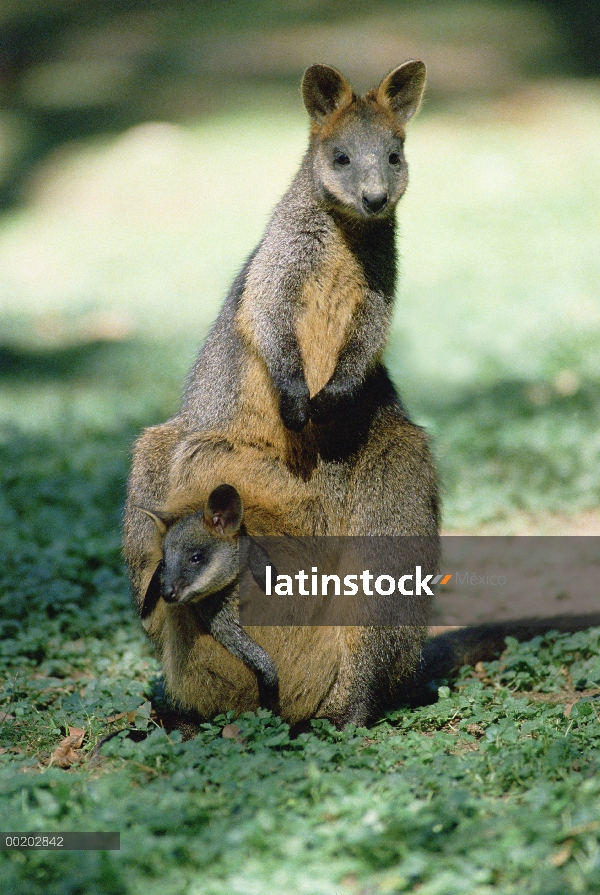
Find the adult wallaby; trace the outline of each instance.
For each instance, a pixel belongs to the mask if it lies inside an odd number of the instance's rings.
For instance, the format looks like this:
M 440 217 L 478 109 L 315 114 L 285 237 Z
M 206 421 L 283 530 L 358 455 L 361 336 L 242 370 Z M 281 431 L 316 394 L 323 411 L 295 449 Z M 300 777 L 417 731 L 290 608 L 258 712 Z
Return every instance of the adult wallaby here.
M 405 125 L 418 109 L 425 84 L 425 64 L 412 60 L 391 71 L 376 89 L 359 98 L 339 71 L 324 65 L 312 65 L 303 76 L 302 95 L 311 120 L 310 144 L 298 173 L 273 214 L 263 239 L 236 279 L 190 375 L 181 412 L 169 422 L 146 430 L 136 443 L 125 517 L 125 551 L 139 608 L 163 551 L 157 528 L 133 506 L 158 506 L 179 517 L 203 506 L 215 485 L 226 480 L 240 492 L 245 508 L 245 523 L 250 534 L 328 535 L 428 535 L 431 550 L 423 562 L 433 568 L 437 561 L 438 505 L 436 478 L 425 433 L 408 419 L 381 359 L 389 331 L 396 277 L 395 208 L 408 183 L 404 149 Z M 349 721 L 364 724 L 392 702 L 418 662 L 425 629 L 417 624 L 398 628 L 352 627 L 261 627 L 248 632 L 274 660 L 279 674 L 281 716 L 293 723 L 323 715 L 339 725 Z M 241 711 L 257 707 L 256 689 L 247 668 L 240 667 L 203 629 L 191 627 L 182 640 L 171 636 L 163 601 L 143 623 L 162 655 L 168 687 L 181 704 L 206 716 L 229 709 Z
M 185 640 L 185 630 L 201 626 L 232 655 L 243 663 L 256 677 L 260 705 L 273 710 L 278 709 L 278 679 L 275 664 L 268 654 L 248 635 L 239 623 L 238 596 L 238 581 L 240 554 L 240 534 L 245 534 L 242 501 L 236 489 L 223 483 L 212 491 L 203 510 L 178 519 L 160 511 L 139 507 L 154 523 L 163 541 L 163 556 L 149 584 L 140 611 L 142 621 L 153 613 L 160 599 L 173 607 L 165 618 L 165 640 Z M 271 561 L 256 543 L 245 539 L 248 565 L 259 585 L 264 589 L 265 564 Z

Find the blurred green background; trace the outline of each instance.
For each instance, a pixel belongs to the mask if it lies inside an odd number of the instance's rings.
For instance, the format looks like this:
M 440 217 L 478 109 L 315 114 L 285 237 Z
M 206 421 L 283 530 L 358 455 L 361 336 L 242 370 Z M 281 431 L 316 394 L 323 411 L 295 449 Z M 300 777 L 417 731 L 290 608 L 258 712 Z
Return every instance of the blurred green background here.
M 360 90 L 375 85 L 391 67 L 408 58 L 423 58 L 429 69 L 428 97 L 406 143 L 412 181 L 399 209 L 401 277 L 388 363 L 411 414 L 430 430 L 442 479 L 445 529 L 487 532 L 600 532 L 600 454 L 600 286 L 600 34 L 596 3 L 471 0 L 346 0 L 246 0 L 235 2 L 77 2 L 73 0 L 4 0 L 0 12 L 0 442 L 5 481 L 13 481 L 38 460 L 55 469 L 90 470 L 99 504 L 111 493 L 105 524 L 113 540 L 128 469 L 130 444 L 139 430 L 176 412 L 183 379 L 235 273 L 260 237 L 272 208 L 293 176 L 307 143 L 307 124 L 298 89 L 303 68 L 317 60 L 338 66 Z M 45 500 L 41 467 L 30 497 L 32 514 Z M 15 510 L 0 499 L 0 517 L 8 521 Z

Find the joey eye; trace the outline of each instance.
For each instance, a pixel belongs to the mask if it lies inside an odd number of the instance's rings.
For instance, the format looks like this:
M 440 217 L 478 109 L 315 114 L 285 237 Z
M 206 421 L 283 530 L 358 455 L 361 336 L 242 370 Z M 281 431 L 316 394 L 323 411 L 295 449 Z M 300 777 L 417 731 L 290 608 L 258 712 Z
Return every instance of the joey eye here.
M 336 152 L 334 159 L 335 163 L 340 166 L 346 166 L 350 164 L 350 160 L 349 156 L 345 153 L 341 152 Z
M 391 165 L 395 165 L 399 164 L 400 160 L 400 155 L 398 152 L 394 151 L 394 152 L 390 153 L 388 160 Z

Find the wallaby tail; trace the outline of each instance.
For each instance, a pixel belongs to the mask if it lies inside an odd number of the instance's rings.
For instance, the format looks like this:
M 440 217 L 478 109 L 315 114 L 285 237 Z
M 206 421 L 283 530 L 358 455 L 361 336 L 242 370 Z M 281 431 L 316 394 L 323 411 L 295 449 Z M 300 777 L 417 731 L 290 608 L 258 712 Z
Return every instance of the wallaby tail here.
M 423 649 L 420 665 L 412 678 L 404 686 L 401 694 L 402 702 L 411 706 L 426 705 L 436 701 L 438 683 L 453 678 L 463 665 L 474 665 L 478 662 L 493 660 L 501 654 L 505 647 L 505 639 L 510 636 L 522 642 L 552 631 L 571 633 L 591 627 L 600 625 L 600 612 L 582 615 L 566 615 L 543 619 L 531 618 L 460 628 L 453 628 L 437 634 L 427 641 Z

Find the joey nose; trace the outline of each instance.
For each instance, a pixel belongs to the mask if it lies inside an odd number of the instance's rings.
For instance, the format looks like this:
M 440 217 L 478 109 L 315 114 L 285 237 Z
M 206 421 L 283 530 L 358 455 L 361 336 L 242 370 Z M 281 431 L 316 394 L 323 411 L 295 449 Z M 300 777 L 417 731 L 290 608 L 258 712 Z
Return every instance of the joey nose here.
M 371 214 L 376 214 L 382 210 L 386 206 L 388 199 L 387 192 L 371 193 L 365 191 L 362 195 L 362 204 L 366 211 Z

